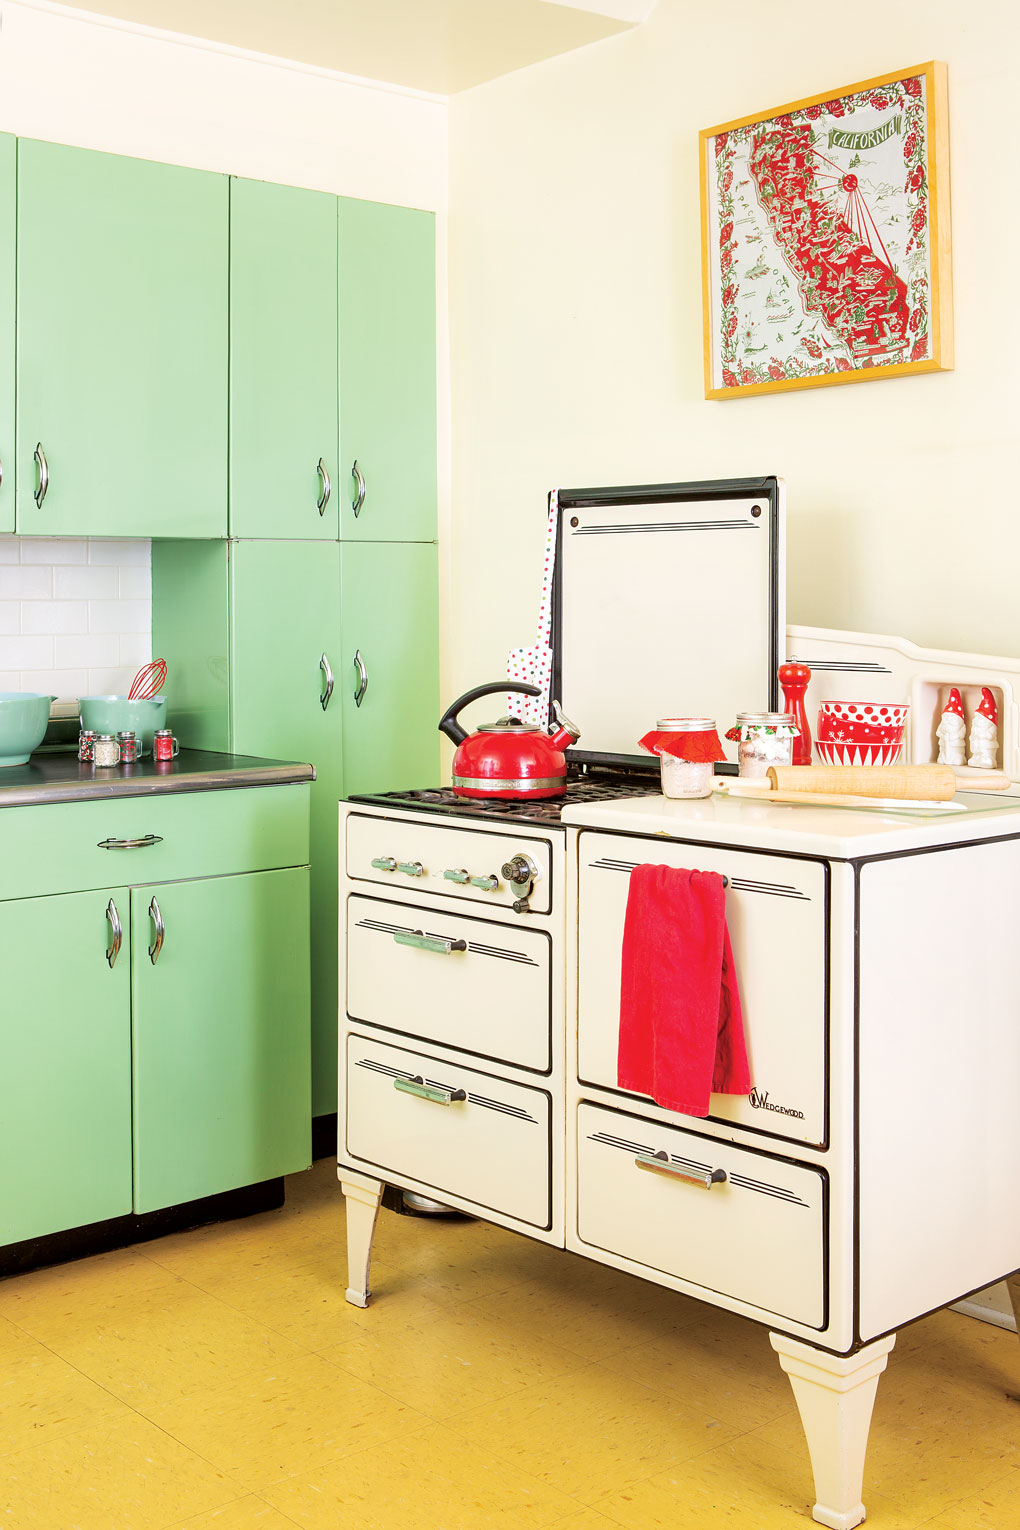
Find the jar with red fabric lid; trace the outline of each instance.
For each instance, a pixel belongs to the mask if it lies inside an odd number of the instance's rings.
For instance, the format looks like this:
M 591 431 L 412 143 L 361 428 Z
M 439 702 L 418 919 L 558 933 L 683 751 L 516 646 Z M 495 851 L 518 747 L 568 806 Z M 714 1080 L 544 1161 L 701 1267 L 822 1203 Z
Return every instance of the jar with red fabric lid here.
M 701 798 L 711 795 L 713 786 L 714 764 L 725 759 L 725 753 L 717 734 L 715 720 L 703 717 L 679 718 L 659 719 L 655 729 L 640 739 L 640 748 L 659 756 L 663 796 L 674 799 Z

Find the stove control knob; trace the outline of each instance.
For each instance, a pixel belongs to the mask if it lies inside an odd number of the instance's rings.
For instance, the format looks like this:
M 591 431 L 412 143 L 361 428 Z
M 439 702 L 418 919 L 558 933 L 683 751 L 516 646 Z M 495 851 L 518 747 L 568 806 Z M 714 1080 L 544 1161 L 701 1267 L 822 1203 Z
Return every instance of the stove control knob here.
M 510 884 L 516 887 L 529 886 L 538 876 L 538 869 L 531 859 L 522 853 L 514 856 L 502 866 L 502 875 Z

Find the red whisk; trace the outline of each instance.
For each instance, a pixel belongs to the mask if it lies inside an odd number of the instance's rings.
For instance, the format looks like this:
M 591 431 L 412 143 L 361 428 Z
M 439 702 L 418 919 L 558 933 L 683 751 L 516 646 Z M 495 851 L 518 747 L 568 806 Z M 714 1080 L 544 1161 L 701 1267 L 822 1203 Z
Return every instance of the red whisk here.
M 148 663 L 139 670 L 132 683 L 128 699 L 152 699 L 160 692 L 166 679 L 167 667 L 165 659 L 159 658 Z

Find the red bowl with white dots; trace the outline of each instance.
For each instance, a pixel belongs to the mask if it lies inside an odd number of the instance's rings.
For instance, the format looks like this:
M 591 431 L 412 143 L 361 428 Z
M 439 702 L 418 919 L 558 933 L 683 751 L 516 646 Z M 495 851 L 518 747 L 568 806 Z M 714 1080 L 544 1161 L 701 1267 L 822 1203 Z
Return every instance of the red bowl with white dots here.
M 901 753 L 909 705 L 888 702 L 857 702 L 823 701 L 819 711 L 816 734 L 816 753 L 823 763 L 834 765 L 887 765 L 897 763 Z

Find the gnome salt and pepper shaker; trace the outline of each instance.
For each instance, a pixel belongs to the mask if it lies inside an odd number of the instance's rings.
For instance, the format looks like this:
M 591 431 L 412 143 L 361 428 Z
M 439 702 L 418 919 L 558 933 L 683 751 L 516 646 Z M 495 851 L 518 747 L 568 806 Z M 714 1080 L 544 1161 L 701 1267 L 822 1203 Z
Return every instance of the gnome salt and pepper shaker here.
M 958 688 L 952 687 L 945 707 L 942 712 L 936 735 L 939 741 L 939 749 L 937 763 L 958 766 L 964 765 L 966 756 L 966 727 L 961 694 Z
M 998 746 L 998 721 L 996 705 L 992 691 L 987 687 L 982 687 L 982 700 L 972 719 L 969 743 L 970 751 L 969 766 L 995 770 Z
M 812 753 L 812 741 L 805 705 L 805 692 L 811 677 L 811 670 L 805 663 L 789 662 L 779 666 L 778 677 L 783 690 L 784 704 L 783 710 L 792 715 L 795 727 L 800 731 L 793 738 L 792 761 L 793 766 L 811 765 Z

